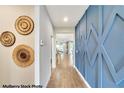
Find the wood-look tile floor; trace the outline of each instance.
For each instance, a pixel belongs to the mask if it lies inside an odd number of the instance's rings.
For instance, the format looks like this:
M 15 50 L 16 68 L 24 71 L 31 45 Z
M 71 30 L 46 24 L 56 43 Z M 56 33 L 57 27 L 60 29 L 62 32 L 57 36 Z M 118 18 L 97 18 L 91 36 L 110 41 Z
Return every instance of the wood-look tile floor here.
M 48 83 L 47 88 L 87 88 L 85 84 L 81 79 L 74 67 L 72 66 L 72 62 L 70 61 L 72 61 L 70 56 L 66 54 L 64 54 L 64 55 L 60 57 L 60 54 L 58 57 L 57 67 L 54 69 L 53 69 L 51 77 L 49 82 Z

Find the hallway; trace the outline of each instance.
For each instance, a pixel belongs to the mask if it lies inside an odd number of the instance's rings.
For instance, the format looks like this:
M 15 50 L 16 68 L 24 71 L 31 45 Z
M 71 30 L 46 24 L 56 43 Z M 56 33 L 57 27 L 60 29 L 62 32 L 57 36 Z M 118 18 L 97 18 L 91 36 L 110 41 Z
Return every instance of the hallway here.
M 65 54 L 61 56 L 60 55 L 59 53 L 58 58 L 57 67 L 54 69 L 53 69 L 51 77 L 49 83 L 48 81 L 48 86 L 46 87 L 51 88 L 86 88 L 86 86 L 82 80 L 81 79 L 74 67 L 73 68 L 72 63 L 71 56 L 66 54 Z

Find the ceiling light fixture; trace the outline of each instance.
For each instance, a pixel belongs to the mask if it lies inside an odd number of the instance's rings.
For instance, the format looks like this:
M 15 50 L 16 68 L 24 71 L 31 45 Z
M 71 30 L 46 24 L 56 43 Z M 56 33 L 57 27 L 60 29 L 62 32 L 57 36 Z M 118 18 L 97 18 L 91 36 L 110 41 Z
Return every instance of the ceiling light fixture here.
M 68 17 L 64 17 L 64 22 L 68 22 Z

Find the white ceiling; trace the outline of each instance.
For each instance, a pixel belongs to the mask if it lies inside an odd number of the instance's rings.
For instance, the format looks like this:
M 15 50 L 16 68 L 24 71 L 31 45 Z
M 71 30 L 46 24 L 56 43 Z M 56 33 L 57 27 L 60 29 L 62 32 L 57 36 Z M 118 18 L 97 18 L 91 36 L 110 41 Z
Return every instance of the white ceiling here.
M 84 5 L 50 5 L 46 6 L 47 10 L 52 22 L 55 27 L 74 27 L 78 22 L 83 15 L 88 6 Z M 68 18 L 68 22 L 65 23 L 63 20 L 63 19 L 66 15 Z

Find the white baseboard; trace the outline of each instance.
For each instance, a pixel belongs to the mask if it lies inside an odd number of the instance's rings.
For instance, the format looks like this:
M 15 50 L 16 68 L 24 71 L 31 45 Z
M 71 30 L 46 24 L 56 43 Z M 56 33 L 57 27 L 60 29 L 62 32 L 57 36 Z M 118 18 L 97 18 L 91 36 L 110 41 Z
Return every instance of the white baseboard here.
M 91 87 L 88 83 L 84 78 L 75 65 L 74 67 L 78 73 L 82 80 L 86 85 L 88 88 L 92 88 Z
M 47 88 L 48 83 L 50 79 L 51 78 L 49 78 L 46 83 L 43 87 L 43 88 Z

